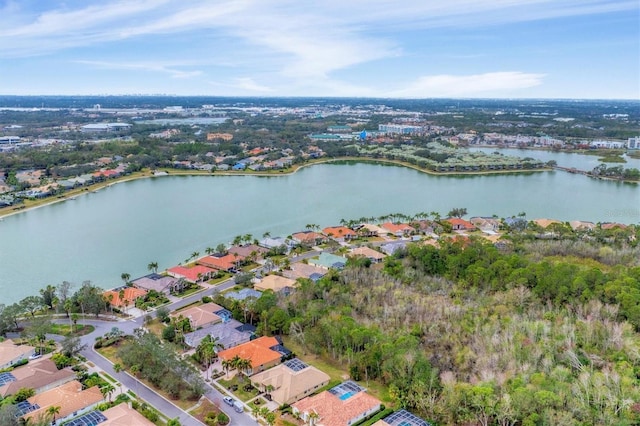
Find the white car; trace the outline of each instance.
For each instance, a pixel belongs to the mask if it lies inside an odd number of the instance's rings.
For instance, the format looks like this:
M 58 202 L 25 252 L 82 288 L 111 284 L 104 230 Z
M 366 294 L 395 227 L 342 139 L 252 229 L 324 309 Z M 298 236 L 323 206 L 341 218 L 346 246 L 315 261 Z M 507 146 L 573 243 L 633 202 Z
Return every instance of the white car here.
M 35 360 L 40 358 L 43 356 L 40 354 L 33 354 L 28 357 L 29 360 Z
M 233 407 L 235 402 L 234 399 L 228 396 L 224 396 L 223 399 L 225 403 Z

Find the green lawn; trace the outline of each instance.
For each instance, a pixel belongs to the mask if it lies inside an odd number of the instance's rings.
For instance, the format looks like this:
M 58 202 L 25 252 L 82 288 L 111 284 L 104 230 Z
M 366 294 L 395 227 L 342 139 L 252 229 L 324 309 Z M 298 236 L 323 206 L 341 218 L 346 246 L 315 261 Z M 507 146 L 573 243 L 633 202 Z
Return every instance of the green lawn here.
M 73 327 L 72 331 L 72 325 L 52 323 L 51 326 L 51 333 L 60 335 L 65 336 L 82 336 L 90 333 L 94 331 L 94 327 L 90 325 L 77 325 Z
M 217 382 L 230 392 L 229 387 L 233 386 L 237 386 L 237 390 L 232 392 L 234 395 L 244 402 L 245 402 L 255 397 L 260 394 L 260 391 L 254 388 L 252 391 L 245 391 L 243 387 L 250 383 L 250 380 L 247 378 L 241 381 L 237 375 L 229 380 L 219 379 Z

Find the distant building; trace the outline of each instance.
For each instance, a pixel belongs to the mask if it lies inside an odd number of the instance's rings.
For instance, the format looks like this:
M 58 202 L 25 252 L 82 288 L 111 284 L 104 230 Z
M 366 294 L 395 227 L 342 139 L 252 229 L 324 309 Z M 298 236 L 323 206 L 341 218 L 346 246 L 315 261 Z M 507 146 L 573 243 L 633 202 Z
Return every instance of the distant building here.
M 231 141 L 233 138 L 233 134 L 227 133 L 208 133 L 207 136 L 207 140 L 210 141 L 216 140 Z
M 425 131 L 424 127 L 420 126 L 411 125 L 391 124 L 380 124 L 378 127 L 379 132 L 391 135 L 399 134 L 400 135 L 416 135 L 424 133 Z
M 130 130 L 131 124 L 125 123 L 119 123 L 94 123 L 85 125 L 81 127 L 81 132 L 114 132 L 126 130 Z
M 627 144 L 627 148 L 630 149 L 640 149 L 640 136 L 635 136 L 637 137 L 628 138 Z

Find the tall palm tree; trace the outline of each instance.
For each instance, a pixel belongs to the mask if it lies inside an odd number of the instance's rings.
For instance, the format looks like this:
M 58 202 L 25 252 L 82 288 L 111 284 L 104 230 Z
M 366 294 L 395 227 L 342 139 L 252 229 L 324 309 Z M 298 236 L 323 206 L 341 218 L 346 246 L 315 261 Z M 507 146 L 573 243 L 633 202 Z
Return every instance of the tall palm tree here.
M 244 240 L 246 244 L 248 244 L 252 242 L 253 238 L 252 234 L 248 234 L 250 233 L 243 235 L 243 242 Z
M 228 377 L 228 373 L 231 368 L 233 368 L 233 360 L 231 359 L 226 359 L 221 362 L 221 364 L 222 368 L 226 371 L 225 372 L 226 377 Z
M 152 273 L 157 273 L 158 265 L 158 263 L 154 261 L 148 264 L 147 267 L 148 270 L 154 272 Z
M 49 406 L 46 411 L 46 414 L 52 416 L 52 424 L 55 424 L 56 416 L 57 415 L 60 413 L 61 407 L 59 406 Z
M 236 235 L 238 236 L 235 236 L 232 243 L 234 246 L 238 246 L 242 243 L 243 237 L 240 235 Z
M 214 253 L 215 251 L 215 249 L 211 247 L 208 247 L 205 249 L 205 253 L 208 255 L 210 255 Z

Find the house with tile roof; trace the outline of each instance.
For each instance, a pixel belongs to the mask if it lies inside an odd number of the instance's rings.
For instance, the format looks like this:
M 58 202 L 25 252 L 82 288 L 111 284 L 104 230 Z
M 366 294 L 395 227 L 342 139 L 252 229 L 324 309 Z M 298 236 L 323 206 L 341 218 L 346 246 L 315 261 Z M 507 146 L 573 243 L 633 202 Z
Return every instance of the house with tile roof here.
M 252 384 L 258 389 L 263 389 L 265 392 L 270 385 L 271 389 L 268 393 L 273 401 L 277 402 L 279 405 L 288 404 L 292 404 L 312 394 L 324 386 L 328 384 L 330 379 L 329 375 L 314 367 L 294 358 L 251 377 Z
M 207 303 L 202 305 L 192 306 L 186 309 L 175 312 L 170 315 L 173 317 L 177 317 L 181 316 L 184 318 L 188 318 L 191 324 L 193 330 L 222 322 L 223 319 L 215 313 L 225 309 L 214 303 Z
M 350 255 L 347 257 L 362 257 L 370 259 L 374 263 L 378 263 L 382 261 L 387 255 L 373 249 L 369 247 L 364 246 L 362 247 L 355 248 L 350 251 Z
M 258 291 L 262 291 L 271 290 L 275 292 L 288 291 L 298 286 L 298 284 L 295 280 L 281 276 L 273 274 L 274 275 L 267 275 L 258 282 L 254 284 L 254 289 Z
M 135 287 L 149 291 L 154 290 L 160 293 L 170 294 L 171 293 L 181 291 L 184 287 L 184 283 L 180 281 L 180 279 L 170 276 L 166 276 L 155 273 L 153 273 L 136 279 L 130 282 Z
M 130 407 L 125 403 L 121 403 L 102 412 L 103 415 L 107 420 L 101 423 L 100 426 L 154 426 L 156 424 L 147 419 L 137 411 Z
M 321 244 L 327 240 L 326 236 L 316 232 L 310 231 L 305 231 L 303 232 L 298 232 L 291 235 L 291 239 L 295 242 L 302 245 L 307 246 L 315 246 Z
M 291 405 L 293 409 L 293 413 L 299 415 L 305 422 L 309 421 L 313 412 L 317 416 L 313 424 L 316 426 L 349 426 L 375 413 L 381 409 L 381 401 L 365 392 L 363 389 L 356 384 L 348 381 L 341 384 L 327 391 L 303 399 Z
M 290 269 L 286 269 L 282 271 L 283 276 L 295 280 L 299 278 L 307 278 L 316 281 L 322 277 L 327 274 L 327 269 L 319 266 L 312 265 L 307 263 L 300 262 L 296 262 L 290 265 Z
M 268 252 L 268 250 L 255 244 L 250 244 L 242 246 L 233 246 L 227 250 L 230 255 L 236 255 L 242 259 L 242 261 L 252 259 L 257 260 L 262 259 L 264 255 Z
M 221 351 L 217 354 L 221 360 L 229 360 L 237 356 L 242 359 L 247 359 L 251 361 L 251 368 L 245 373 L 249 376 L 265 370 L 278 364 L 281 362 L 282 354 L 272 348 L 279 346 L 280 342 L 274 337 L 263 336 L 232 348 Z
M 444 220 L 452 225 L 452 230 L 457 231 L 471 231 L 477 228 L 470 222 L 460 218 L 449 218 Z
M 196 283 L 208 280 L 215 272 L 215 270 L 209 267 L 201 265 L 197 265 L 189 267 L 180 265 L 171 268 L 167 270 L 167 274 L 175 278 L 182 279 L 192 283 Z
M 103 294 L 105 298 L 112 307 L 121 309 L 127 306 L 135 306 L 135 302 L 138 298 L 143 297 L 149 292 L 147 290 L 131 286 L 125 286 L 106 291 Z
M 60 408 L 59 412 L 56 416 L 56 423 L 61 423 L 69 419 L 78 415 L 89 411 L 104 400 L 99 388 L 96 386 L 83 390 L 80 381 L 74 380 L 27 399 L 28 402 L 31 406 L 32 411 L 22 415 L 25 420 L 45 418 L 47 414 L 47 409 L 54 406 Z
M 334 227 L 327 227 L 322 230 L 323 234 L 337 241 L 346 241 L 357 237 L 357 233 L 349 228 L 342 226 L 338 226 Z
M 560 224 L 561 222 L 557 220 L 553 219 L 542 218 L 540 219 L 536 219 L 532 221 L 537 224 L 539 226 L 544 229 L 551 225 L 552 224 Z
M 410 235 L 416 232 L 414 228 L 409 225 L 405 223 L 400 223 L 398 224 L 390 222 L 387 222 L 380 225 L 380 227 L 386 230 L 391 234 L 397 237 L 401 237 Z
M 206 256 L 198 260 L 196 264 L 217 270 L 224 271 L 230 271 L 239 267 L 240 263 L 244 260 L 244 257 L 237 254 L 232 254 L 230 253 L 223 256 L 218 257 L 214 256 Z
M 17 368 L 8 373 L 5 373 L 5 377 L 0 386 L 0 396 L 3 397 L 14 394 L 23 388 L 33 389 L 36 394 L 44 392 L 48 390 L 64 384 L 76 378 L 76 373 L 70 368 L 64 368 L 59 370 L 51 359 L 47 358 L 42 358 Z
M 22 360 L 29 359 L 27 358 L 35 353 L 35 347 L 27 345 L 16 345 L 10 338 L 0 342 L 0 369 L 8 368 Z

